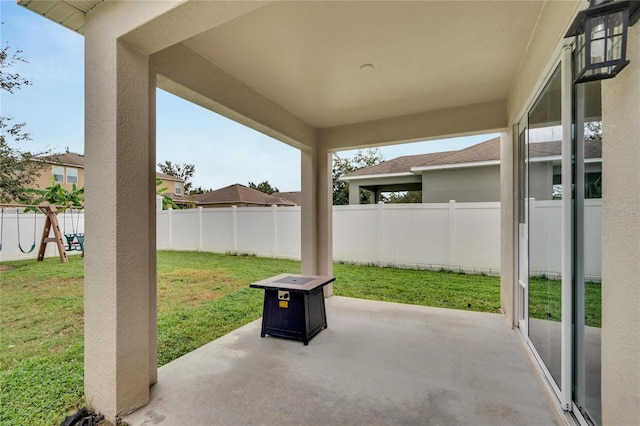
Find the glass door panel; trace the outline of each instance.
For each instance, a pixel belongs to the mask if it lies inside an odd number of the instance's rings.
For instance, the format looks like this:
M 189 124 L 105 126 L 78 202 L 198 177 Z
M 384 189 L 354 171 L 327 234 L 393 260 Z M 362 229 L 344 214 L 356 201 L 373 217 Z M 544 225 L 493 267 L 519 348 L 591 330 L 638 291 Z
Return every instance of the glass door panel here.
M 516 149 L 518 161 L 516 166 L 517 170 L 518 209 L 518 261 L 517 278 L 518 282 L 517 291 L 517 298 L 518 326 L 524 335 L 528 335 L 528 240 L 527 175 L 527 136 L 526 117 L 517 127 L 517 131 L 518 135 L 516 143 Z
M 528 271 L 528 334 L 531 342 L 556 385 L 560 390 L 561 376 L 561 357 L 562 285 L 562 201 L 563 194 L 561 182 L 562 161 L 561 157 L 562 133 L 562 118 L 561 73 L 558 67 L 551 77 L 548 83 L 534 104 L 528 115 L 527 159 L 528 181 L 528 240 L 529 248 Z
M 575 250 L 574 297 L 574 346 L 574 402 L 580 413 L 596 425 L 602 424 L 600 387 L 601 381 L 601 265 L 602 181 L 602 145 L 603 141 L 601 113 L 600 82 L 593 82 L 576 86 L 576 113 L 575 168 L 574 173 L 575 187 L 584 190 L 574 192 L 574 220 L 575 224 L 574 243 Z

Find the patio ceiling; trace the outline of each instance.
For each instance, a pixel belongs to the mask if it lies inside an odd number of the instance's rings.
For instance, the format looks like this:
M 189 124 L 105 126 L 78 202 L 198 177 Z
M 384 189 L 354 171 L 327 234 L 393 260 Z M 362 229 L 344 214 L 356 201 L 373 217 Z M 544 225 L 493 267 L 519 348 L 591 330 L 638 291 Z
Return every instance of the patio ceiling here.
M 511 84 L 526 51 L 529 39 L 544 6 L 543 2 L 473 2 L 299 2 L 277 3 L 259 9 L 189 39 L 184 44 L 314 127 L 322 128 L 506 99 Z M 372 64 L 374 69 L 360 69 L 363 64 Z
M 331 150 L 457 135 L 500 131 L 508 126 L 507 105 L 525 68 L 535 68 L 530 76 L 537 76 L 569 24 L 570 11 L 580 6 L 580 1 L 472 1 L 369 2 L 174 2 L 164 10 L 121 38 L 149 54 L 166 54 L 157 64 L 158 87 L 263 131 L 277 127 L 271 135 L 293 145 L 312 146 L 316 140 Z M 25 6 L 46 15 L 37 1 L 19 0 Z M 87 16 L 114 5 L 107 1 L 96 5 Z

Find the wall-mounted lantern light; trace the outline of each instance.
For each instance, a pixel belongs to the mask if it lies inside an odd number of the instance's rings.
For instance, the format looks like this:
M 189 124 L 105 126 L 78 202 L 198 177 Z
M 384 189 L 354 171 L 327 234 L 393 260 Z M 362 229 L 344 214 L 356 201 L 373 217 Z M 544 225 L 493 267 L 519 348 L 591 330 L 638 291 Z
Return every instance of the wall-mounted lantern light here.
M 640 1 L 624 0 L 590 0 L 590 6 L 578 13 L 565 37 L 575 36 L 576 40 L 575 75 L 574 83 L 579 83 L 615 77 L 629 62 L 626 58 L 627 30 L 629 26 L 634 24 L 640 17 Z

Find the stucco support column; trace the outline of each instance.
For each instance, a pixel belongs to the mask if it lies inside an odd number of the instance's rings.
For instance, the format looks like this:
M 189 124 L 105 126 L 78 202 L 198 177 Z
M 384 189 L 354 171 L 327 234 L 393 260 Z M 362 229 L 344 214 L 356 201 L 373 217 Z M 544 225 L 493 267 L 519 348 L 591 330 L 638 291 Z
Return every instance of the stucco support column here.
M 603 425 L 640 425 L 640 370 L 640 254 L 640 23 L 636 23 L 629 31 L 627 51 L 631 62 L 617 77 L 602 82 L 603 144 L 602 284 L 602 405 Z
M 370 191 L 369 205 L 370 204 L 377 204 L 379 196 L 379 193 L 377 187 L 372 191 Z
M 349 188 L 349 205 L 359 205 L 360 203 L 360 185 L 352 181 L 348 182 Z
M 95 23 L 89 22 L 85 30 L 85 88 L 86 230 L 87 238 L 85 262 L 85 394 L 87 403 L 111 420 L 146 404 L 149 399 L 149 386 L 156 381 L 156 331 L 155 148 L 155 80 L 150 74 L 148 57 L 104 34 L 106 20 Z
M 518 245 L 516 239 L 519 235 L 515 232 L 517 228 L 516 219 L 516 202 L 517 180 L 514 170 L 515 162 L 513 136 L 511 132 L 502 132 L 500 138 L 500 190 L 501 208 L 500 212 L 501 230 L 500 266 L 501 298 L 501 307 L 512 327 L 516 324 L 515 311 L 516 262 Z
M 332 202 L 332 154 L 325 149 L 317 148 L 301 151 L 301 184 L 302 188 L 301 225 L 301 268 L 303 274 L 326 275 L 333 275 L 332 240 L 332 217 L 333 213 Z M 333 286 L 330 284 L 324 287 L 326 297 L 333 295 Z

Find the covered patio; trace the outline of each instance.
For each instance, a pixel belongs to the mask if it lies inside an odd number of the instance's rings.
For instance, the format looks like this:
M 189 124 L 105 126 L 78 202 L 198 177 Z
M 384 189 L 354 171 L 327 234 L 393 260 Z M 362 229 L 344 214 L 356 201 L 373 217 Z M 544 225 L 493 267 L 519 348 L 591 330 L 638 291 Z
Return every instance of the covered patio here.
M 237 395 L 256 390 L 250 402 L 269 408 L 272 392 L 263 379 L 264 370 L 285 370 L 278 355 L 285 346 L 300 374 L 309 374 L 307 360 L 315 356 L 322 367 L 310 380 L 295 381 L 285 375 L 279 386 L 294 385 L 290 399 L 314 392 L 331 405 L 324 407 L 347 424 L 352 420 L 338 398 L 357 382 L 337 379 L 347 376 L 352 348 L 367 357 L 380 354 L 368 367 L 404 381 L 417 392 L 414 399 L 397 383 L 397 393 L 381 393 L 376 386 L 351 389 L 371 397 L 370 418 L 386 421 L 377 410 L 383 402 L 398 422 L 413 410 L 434 423 L 467 422 L 472 413 L 485 413 L 487 422 L 507 416 L 503 423 L 539 423 L 529 399 L 511 399 L 540 391 L 534 384 L 491 396 L 491 404 L 484 405 L 487 384 L 494 393 L 509 376 L 517 386 L 520 373 L 536 382 L 511 329 L 516 326 L 525 340 L 529 339 L 528 287 L 529 273 L 526 160 L 528 137 L 536 127 L 559 128 L 562 141 L 562 217 L 540 230 L 557 235 L 562 254 L 552 259 L 562 267 L 560 347 L 554 348 L 562 364 L 560 378 L 544 373 L 556 406 L 586 422 L 584 382 L 575 382 L 574 371 L 584 371 L 583 347 L 574 344 L 573 321 L 585 319 L 575 307 L 585 305 L 571 281 L 582 262 L 572 230 L 578 229 L 572 211 L 571 185 L 578 181 L 570 164 L 584 165 L 574 147 L 583 139 L 582 118 L 574 113 L 589 94 L 574 82 L 575 39 L 565 37 L 578 12 L 590 5 L 584 0 L 359 2 L 203 1 L 17 0 L 26 7 L 85 36 L 86 257 L 85 262 L 85 396 L 95 409 L 110 419 L 159 406 L 177 375 L 171 369 L 189 368 L 189 357 L 157 372 L 157 340 L 155 173 L 156 92 L 157 87 L 300 149 L 301 193 L 301 272 L 306 275 L 333 275 L 332 230 L 332 155 L 336 151 L 500 132 L 501 267 L 501 307 L 505 318 L 477 316 L 481 328 L 449 311 L 438 334 L 428 327 L 432 319 L 408 319 L 404 311 L 383 327 L 378 314 L 340 320 L 339 298 L 328 327 L 307 350 L 288 342 L 244 338 L 245 329 L 211 345 L 212 366 L 202 367 L 225 379 L 224 369 L 246 367 L 247 358 L 262 362 L 250 376 L 242 371 L 232 389 Z M 626 37 L 629 63 L 616 78 L 598 83 L 598 109 L 603 131 L 602 295 L 601 396 L 595 410 L 604 425 L 640 423 L 640 285 L 640 184 L 640 134 L 640 25 L 634 25 Z M 212 381 L 210 406 L 215 408 L 213 423 L 238 414 L 240 407 Z M 250 413 L 250 404 L 241 411 L 253 417 L 271 415 L 280 422 L 295 418 L 261 410 Z M 504 375 L 490 369 L 505 356 L 514 363 Z M 495 340 L 501 349 L 473 356 L 486 342 Z M 360 325 L 370 337 L 361 341 L 339 333 L 353 333 Z M 447 341 L 448 356 L 443 356 L 441 342 L 460 333 L 468 338 Z M 477 400 L 466 395 L 465 380 L 476 387 Z M 528 344 L 533 355 L 544 346 Z M 361 380 L 386 377 L 363 374 Z M 333 358 L 319 356 L 331 348 Z
M 532 426 L 562 424 L 564 418 L 551 402 L 542 385 L 542 380 L 515 331 L 509 328 L 502 315 L 424 307 L 333 296 L 327 300 L 328 327 L 311 340 L 308 347 L 299 342 L 271 337 L 260 338 L 260 320 L 255 321 L 158 369 L 158 383 L 151 389 L 151 403 L 123 419 L 131 426 L 156 424 L 227 425 L 526 425 Z

